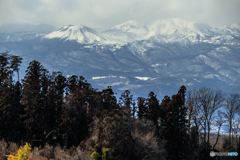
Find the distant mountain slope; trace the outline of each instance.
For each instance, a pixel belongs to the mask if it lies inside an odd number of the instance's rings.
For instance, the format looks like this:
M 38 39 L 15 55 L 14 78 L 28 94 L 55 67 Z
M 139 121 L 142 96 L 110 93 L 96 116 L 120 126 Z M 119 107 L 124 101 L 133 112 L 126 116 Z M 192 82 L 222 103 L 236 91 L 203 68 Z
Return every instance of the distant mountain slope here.
M 181 85 L 186 85 L 187 88 L 204 86 L 218 88 L 222 89 L 226 92 L 240 92 L 240 29 L 239 24 L 235 24 L 223 27 L 216 27 L 203 23 L 190 22 L 179 19 L 165 19 L 147 23 L 140 23 L 132 21 L 125 22 L 110 29 L 100 33 L 88 27 L 82 25 L 78 26 L 69 25 L 45 35 L 27 34 L 0 34 L 0 51 L 7 49 L 14 53 L 24 57 L 24 63 L 22 64 L 21 73 L 23 74 L 30 61 L 34 59 L 39 60 L 49 71 L 58 70 L 62 71 L 66 75 L 83 75 L 95 88 L 102 89 L 110 85 L 113 86 L 114 91 L 120 93 L 127 89 L 131 91 L 134 96 L 140 96 L 147 97 L 148 92 L 153 91 L 158 95 L 160 99 L 167 94 L 170 95 L 175 94 Z

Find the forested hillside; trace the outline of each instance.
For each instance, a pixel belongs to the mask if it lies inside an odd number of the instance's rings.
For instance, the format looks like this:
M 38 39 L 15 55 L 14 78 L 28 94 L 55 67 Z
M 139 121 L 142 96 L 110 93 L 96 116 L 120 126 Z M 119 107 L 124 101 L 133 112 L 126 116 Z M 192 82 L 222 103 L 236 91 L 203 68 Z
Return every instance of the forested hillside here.
M 79 76 L 73 75 L 65 78 L 60 71 L 49 73 L 40 62 L 33 60 L 29 65 L 26 71 L 24 79 L 20 80 L 18 75 L 22 57 L 11 55 L 7 52 L 0 54 L 0 138 L 5 140 L 0 141 L 0 159 L 6 159 L 10 152 L 11 144 L 23 145 L 26 142 L 31 144 L 32 148 L 41 146 L 39 150 L 47 148 L 51 154 L 39 156 L 56 159 L 92 159 L 131 160 L 154 159 L 210 159 L 209 153 L 213 150 L 216 151 L 219 137 L 219 131 L 224 123 L 229 123 L 229 136 L 224 142 L 222 147 L 217 149 L 221 151 L 232 152 L 239 152 L 239 141 L 235 136 L 239 131 L 235 122 L 237 122 L 236 115 L 240 113 L 240 96 L 237 92 L 230 95 L 223 94 L 221 90 L 209 88 L 203 88 L 187 91 L 186 86 L 181 86 L 176 94 L 171 96 L 165 96 L 163 100 L 159 101 L 155 92 L 146 93 L 147 97 L 139 97 L 135 101 L 129 90 L 123 92 L 118 101 L 111 86 L 101 91 L 91 86 L 83 76 Z M 218 127 L 218 131 L 217 138 L 211 139 L 211 130 L 213 124 Z M 65 158 L 59 156 L 61 148 L 65 148 Z M 34 149 L 31 159 L 38 159 Z M 16 81 L 12 80 L 14 76 L 18 77 Z M 219 108 L 224 108 L 225 112 L 220 111 Z

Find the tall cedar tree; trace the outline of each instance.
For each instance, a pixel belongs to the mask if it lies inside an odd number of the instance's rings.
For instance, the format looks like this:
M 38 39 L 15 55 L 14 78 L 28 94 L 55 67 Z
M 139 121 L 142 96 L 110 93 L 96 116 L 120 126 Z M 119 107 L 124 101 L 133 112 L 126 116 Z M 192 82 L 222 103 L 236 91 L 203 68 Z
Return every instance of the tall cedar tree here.
M 42 110 L 44 114 L 43 113 L 43 117 L 44 127 L 43 125 L 44 134 L 42 138 L 43 140 L 43 144 L 47 143 L 46 142 L 46 136 L 54 129 L 55 123 L 55 105 L 52 105 L 48 103 L 53 100 L 50 100 L 50 98 L 54 98 L 55 97 L 51 97 L 49 91 L 51 82 L 49 72 L 45 69 L 42 70 L 42 75 L 40 80 L 41 82 L 41 91 L 42 101 L 43 103 Z
M 167 121 L 166 123 L 167 131 L 166 141 L 167 139 L 166 149 L 168 153 L 168 158 L 171 159 L 186 159 L 187 157 L 187 148 L 189 140 L 188 141 L 187 129 L 187 125 L 186 114 L 185 99 L 186 87 L 182 86 L 178 92 L 178 94 L 172 96 L 172 101 L 168 103 L 167 108 L 167 113 L 166 117 Z
M 11 71 L 10 63 L 12 56 L 10 56 L 8 51 L 3 52 L 5 53 L 1 53 L 0 58 L 0 138 L 4 138 L 8 141 L 17 141 L 19 140 L 19 136 L 20 128 L 19 129 L 20 123 L 20 113 L 18 112 L 19 107 L 19 102 L 16 102 L 19 100 L 20 92 L 15 92 L 14 87 L 13 78 L 12 80 L 13 73 L 12 69 Z
M 22 62 L 23 57 L 22 59 L 22 57 L 13 55 L 12 57 L 11 55 L 11 66 L 10 67 L 14 70 L 12 71 L 17 71 L 18 77 L 18 82 L 19 80 L 19 69 L 20 71 L 19 67 Z
M 146 118 L 147 113 L 148 109 L 146 103 L 146 99 L 142 97 L 138 97 L 137 102 L 138 100 L 137 104 L 138 106 L 138 110 L 137 114 L 139 119 Z
M 2 53 L 1 52 L 0 59 L 0 138 L 5 138 L 7 135 L 7 124 L 5 124 L 9 121 L 7 121 L 8 115 L 7 116 L 9 110 L 11 98 L 11 94 L 9 88 L 9 65 L 8 67 L 9 61 L 9 56 L 7 51 Z
M 70 146 L 75 145 L 75 146 L 79 144 L 88 134 L 88 126 L 90 122 L 89 118 L 89 114 L 92 115 L 87 111 L 91 110 L 90 106 L 92 98 L 92 94 L 93 90 L 90 84 L 85 81 L 83 76 L 78 77 L 74 75 L 68 78 L 68 86 L 70 93 L 67 97 L 66 100 L 65 107 L 67 114 L 67 116 L 64 122 L 64 124 L 66 127 L 67 139 L 69 147 Z
M 167 131 L 167 107 L 170 102 L 171 102 L 171 98 L 169 96 L 165 96 L 161 103 L 160 108 L 161 111 L 160 116 L 160 125 L 159 134 L 158 132 L 159 137 L 163 139 L 167 139 L 168 134 Z
M 112 86 L 108 86 L 108 88 L 103 90 L 102 89 L 101 96 L 104 107 L 103 111 L 105 109 L 106 109 L 110 111 L 117 108 L 117 101 L 115 95 L 114 97 L 114 93 L 111 87 Z
M 20 82 L 18 80 L 15 84 L 13 91 L 13 98 L 11 104 L 12 102 L 12 107 L 13 107 L 11 111 L 12 115 L 13 123 L 12 122 L 13 128 L 13 130 L 8 133 L 10 133 L 15 134 L 11 136 L 11 141 L 18 142 L 20 142 L 24 137 L 24 136 L 26 133 L 23 122 L 20 116 L 24 114 L 24 106 L 20 103 L 22 98 L 22 86 Z
M 62 141 L 62 137 L 64 129 L 63 126 L 63 117 L 65 113 L 63 112 L 65 112 L 63 107 L 64 103 L 64 94 L 67 83 L 67 81 L 65 77 L 64 76 L 63 77 L 61 72 L 56 72 L 57 75 L 54 80 L 54 84 L 53 84 L 51 89 L 54 91 L 53 96 L 54 94 L 54 99 L 53 99 L 55 106 L 55 112 L 54 116 L 55 122 L 54 131 L 58 141 Z
M 156 97 L 155 93 L 154 92 L 150 92 L 149 95 L 148 99 L 147 100 L 147 104 L 146 102 L 148 109 L 147 116 L 146 114 L 147 119 L 151 120 L 156 128 L 156 134 L 158 134 L 160 126 L 159 125 L 160 121 L 160 117 L 161 109 L 160 111 L 159 101 Z
M 25 110 L 25 114 L 23 116 L 27 132 L 27 137 L 29 141 L 34 140 L 41 140 L 43 141 L 48 130 L 47 127 L 47 118 L 49 118 L 48 109 L 46 105 L 47 99 L 47 76 L 47 72 L 39 62 L 34 60 L 35 61 L 30 62 L 29 66 L 26 71 L 26 76 L 24 77 L 23 84 L 23 96 L 22 103 L 25 107 L 24 112 Z
M 24 131 L 23 127 L 21 123 L 20 115 L 22 114 L 22 105 L 20 104 L 21 96 L 21 84 L 18 82 L 14 85 L 12 77 L 13 75 L 13 71 L 19 66 L 21 62 L 15 62 L 15 68 L 12 67 L 12 63 L 10 66 L 10 62 L 13 63 L 14 57 L 19 57 L 17 58 L 21 60 L 23 58 L 16 56 L 11 56 L 8 51 L 4 51 L 6 52 L 1 53 L 0 58 L 0 137 L 4 138 L 8 141 L 12 141 L 19 142 L 22 137 L 24 133 Z

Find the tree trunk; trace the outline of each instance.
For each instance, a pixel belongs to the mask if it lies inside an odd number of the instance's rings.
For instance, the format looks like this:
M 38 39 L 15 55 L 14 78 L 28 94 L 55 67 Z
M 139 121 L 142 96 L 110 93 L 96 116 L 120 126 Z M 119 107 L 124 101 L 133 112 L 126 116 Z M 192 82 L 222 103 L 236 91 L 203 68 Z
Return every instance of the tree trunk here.
M 192 109 L 191 108 L 193 107 L 190 107 L 190 109 L 188 117 L 188 134 L 190 134 L 190 126 L 192 113 Z
M 230 146 L 232 146 L 231 134 L 232 132 L 232 124 L 230 120 L 230 125 L 229 134 L 229 138 Z
M 18 76 L 18 83 L 19 81 L 19 70 L 17 70 Z
M 208 121 L 208 134 L 207 132 L 208 136 L 207 142 L 209 145 L 210 132 L 210 123 Z
M 215 144 L 213 145 L 213 149 L 214 149 L 217 143 L 219 138 L 219 134 L 221 126 L 221 125 L 220 123 L 218 130 L 217 138 Z
M 204 143 L 206 143 L 206 120 L 204 123 Z

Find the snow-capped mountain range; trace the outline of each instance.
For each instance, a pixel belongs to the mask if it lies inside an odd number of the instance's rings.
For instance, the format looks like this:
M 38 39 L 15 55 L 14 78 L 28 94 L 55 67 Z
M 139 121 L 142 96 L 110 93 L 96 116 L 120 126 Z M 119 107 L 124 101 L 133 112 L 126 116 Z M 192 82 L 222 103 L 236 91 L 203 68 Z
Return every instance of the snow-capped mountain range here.
M 170 95 L 175 94 L 181 85 L 186 85 L 188 88 L 204 86 L 214 88 L 221 88 L 224 92 L 235 93 L 240 93 L 240 25 L 236 23 L 225 27 L 215 27 L 205 23 L 200 23 L 190 22 L 179 19 L 165 19 L 152 22 L 144 23 L 140 23 L 133 21 L 129 21 L 102 32 L 98 32 L 84 25 L 68 25 L 47 34 L 42 32 L 32 33 L 21 32 L 15 33 L 0 33 L 0 51 L 8 50 L 13 53 L 24 57 L 24 61 L 21 67 L 21 71 L 23 75 L 30 61 L 35 59 L 41 62 L 45 68 L 51 71 L 61 71 L 66 75 L 82 75 L 96 88 L 103 89 L 109 86 L 113 86 L 113 90 L 119 95 L 126 89 L 130 90 L 133 95 L 147 97 L 149 92 L 154 91 L 161 100 L 166 94 Z
M 166 20 L 159 20 L 154 22 L 148 23 L 139 23 L 134 21 L 130 21 L 123 23 L 101 33 L 98 33 L 92 29 L 82 25 L 78 26 L 69 25 L 64 27 L 45 36 L 44 38 L 52 39 L 57 38 L 64 40 L 69 40 L 76 41 L 80 43 L 89 44 L 95 43 L 102 44 L 119 44 L 123 45 L 130 42 L 145 40 L 149 40 L 153 42 L 164 43 L 182 43 L 183 45 L 190 44 L 194 44 L 203 42 L 217 44 L 223 43 L 230 40 L 234 39 L 233 35 L 234 36 L 240 36 L 239 28 L 239 24 L 235 24 L 225 27 L 213 27 L 205 23 L 200 23 L 188 22 L 184 20 L 178 19 L 170 19 Z

